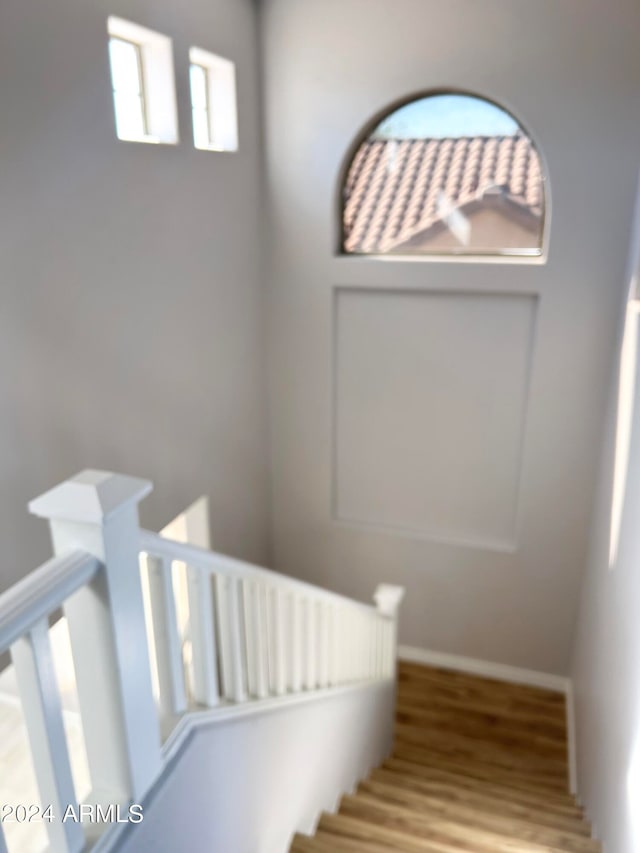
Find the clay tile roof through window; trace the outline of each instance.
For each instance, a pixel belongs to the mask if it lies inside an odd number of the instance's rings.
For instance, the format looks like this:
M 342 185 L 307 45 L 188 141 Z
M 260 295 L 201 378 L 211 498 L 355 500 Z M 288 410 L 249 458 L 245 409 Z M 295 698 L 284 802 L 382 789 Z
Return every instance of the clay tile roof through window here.
M 349 169 L 344 189 L 343 208 L 344 250 L 348 252 L 380 253 L 390 251 L 441 220 L 441 201 L 444 195 L 454 208 L 480 201 L 488 194 L 501 194 L 535 217 L 541 217 L 543 210 L 543 192 L 539 157 L 528 137 L 518 133 L 510 136 L 406 139 L 368 138 L 358 149 Z

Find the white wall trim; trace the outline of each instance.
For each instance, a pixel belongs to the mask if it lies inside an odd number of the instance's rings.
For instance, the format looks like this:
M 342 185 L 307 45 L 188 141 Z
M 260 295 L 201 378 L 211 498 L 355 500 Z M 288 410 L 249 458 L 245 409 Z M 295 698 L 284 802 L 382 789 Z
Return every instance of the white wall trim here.
M 435 666 L 517 684 L 521 684 L 566 693 L 569 679 L 560 675 L 536 671 L 494 662 L 408 646 L 400 645 L 398 649 L 398 659 L 431 666 Z
M 567 679 L 566 700 L 567 730 L 569 775 L 569 785 L 570 791 L 576 798 L 581 806 L 582 802 L 578 794 L 577 769 L 577 748 L 576 727 L 575 708 L 574 687 L 571 679 Z
M 566 701 L 568 755 L 569 788 L 572 794 L 577 796 L 577 772 L 575 714 L 573 683 L 569 677 L 527 669 L 499 663 L 403 645 L 398 647 L 398 658 L 405 661 L 448 669 L 503 681 L 560 692 L 565 695 Z

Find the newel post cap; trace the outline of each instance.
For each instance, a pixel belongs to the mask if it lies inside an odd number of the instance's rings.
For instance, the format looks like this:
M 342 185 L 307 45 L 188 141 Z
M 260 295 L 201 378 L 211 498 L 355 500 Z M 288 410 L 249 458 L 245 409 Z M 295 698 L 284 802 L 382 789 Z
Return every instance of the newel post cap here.
M 405 595 L 405 587 L 387 584 L 379 584 L 375 592 L 373 598 L 380 613 L 387 616 L 396 617 L 401 603 Z
M 150 481 L 111 472 L 87 469 L 29 502 L 28 507 L 32 514 L 43 518 L 83 523 L 103 524 L 110 517 L 125 507 L 139 502 L 152 491 L 153 485 Z

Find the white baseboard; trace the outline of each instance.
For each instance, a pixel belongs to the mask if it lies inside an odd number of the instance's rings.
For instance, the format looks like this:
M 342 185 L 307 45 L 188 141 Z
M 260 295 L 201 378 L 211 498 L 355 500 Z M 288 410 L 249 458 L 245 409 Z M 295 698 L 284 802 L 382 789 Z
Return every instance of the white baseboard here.
M 578 793 L 577 770 L 577 757 L 575 713 L 575 705 L 573 683 L 571 679 L 567 679 L 568 683 L 566 693 L 567 734 L 568 748 L 569 778 L 569 783 L 570 791 L 577 799 L 581 806 L 582 804 Z
M 478 659 L 402 645 L 398 649 L 398 657 L 403 660 L 426 665 L 444 668 L 508 682 L 557 691 L 566 693 L 569 680 L 565 677 L 554 674 L 546 673 Z
M 577 795 L 577 775 L 576 752 L 575 721 L 573 686 L 570 678 L 563 676 L 467 657 L 408 646 L 401 644 L 398 648 L 398 656 L 400 660 L 458 671 L 517 684 L 541 688 L 563 693 L 566 699 L 569 781 L 571 794 Z

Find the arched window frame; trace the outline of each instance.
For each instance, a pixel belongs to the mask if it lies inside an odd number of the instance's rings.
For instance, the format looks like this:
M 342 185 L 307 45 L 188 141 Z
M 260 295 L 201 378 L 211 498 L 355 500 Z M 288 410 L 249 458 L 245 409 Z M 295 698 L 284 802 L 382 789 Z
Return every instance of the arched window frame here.
M 503 260 L 516 263 L 521 262 L 545 263 L 547 258 L 551 213 L 551 200 L 549 172 L 543 150 L 535 134 L 530 131 L 528 125 L 519 118 L 514 110 L 495 99 L 475 91 L 451 88 L 436 88 L 413 93 L 384 106 L 364 124 L 347 150 L 338 174 L 336 193 L 337 227 L 335 231 L 336 256 L 346 258 L 419 260 L 430 259 L 450 259 L 462 261 Z M 364 142 L 370 138 L 374 130 L 387 118 L 409 104 L 440 95 L 456 95 L 473 98 L 486 102 L 504 113 L 516 123 L 521 134 L 528 139 L 538 158 L 540 168 L 542 204 L 539 247 L 511 249 L 468 249 L 462 248 L 399 252 L 350 252 L 345 249 L 344 209 L 345 205 L 344 191 L 354 159 Z

